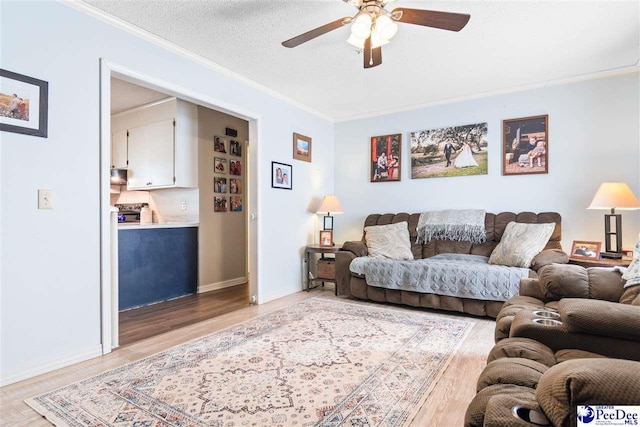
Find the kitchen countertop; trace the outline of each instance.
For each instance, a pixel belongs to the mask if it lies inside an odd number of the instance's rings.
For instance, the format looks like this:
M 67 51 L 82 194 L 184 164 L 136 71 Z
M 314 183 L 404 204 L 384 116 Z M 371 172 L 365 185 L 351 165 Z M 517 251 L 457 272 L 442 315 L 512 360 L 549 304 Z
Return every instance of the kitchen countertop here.
M 149 224 L 131 223 L 118 223 L 118 230 L 146 229 L 169 228 L 198 227 L 200 223 L 188 222 L 174 222 L 170 223 L 153 223 Z

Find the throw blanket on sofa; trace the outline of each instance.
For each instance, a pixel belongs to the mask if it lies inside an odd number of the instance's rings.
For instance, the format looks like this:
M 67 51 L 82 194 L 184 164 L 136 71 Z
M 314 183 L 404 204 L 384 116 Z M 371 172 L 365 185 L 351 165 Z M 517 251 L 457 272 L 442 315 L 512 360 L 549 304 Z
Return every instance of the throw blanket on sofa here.
M 357 257 L 350 263 L 350 269 L 353 273 L 364 275 L 369 285 L 378 287 L 483 300 L 504 301 L 518 294 L 520 279 L 528 277 L 529 269 L 525 268 L 488 264 L 488 257 L 476 255 L 458 254 L 441 254 L 426 259 L 403 261 L 383 258 Z
M 481 243 L 486 240 L 485 221 L 486 212 L 483 210 L 444 210 L 424 212 L 420 215 L 417 227 L 417 243 L 426 243 L 433 239 L 461 241 L 470 241 L 474 243 Z

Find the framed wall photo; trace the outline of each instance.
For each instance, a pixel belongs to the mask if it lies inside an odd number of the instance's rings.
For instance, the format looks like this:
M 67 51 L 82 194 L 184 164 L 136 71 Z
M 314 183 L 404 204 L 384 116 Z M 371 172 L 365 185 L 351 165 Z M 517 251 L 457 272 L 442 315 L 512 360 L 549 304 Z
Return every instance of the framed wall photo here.
M 333 231 L 329 230 L 321 230 L 319 233 L 319 246 L 324 247 L 329 247 L 333 246 Z
M 216 152 L 223 153 L 227 154 L 227 142 L 226 138 L 219 136 L 214 136 L 214 151 Z
M 218 177 L 214 178 L 214 192 L 217 193 L 226 193 L 227 191 L 227 178 L 216 178 Z
M 301 161 L 311 162 L 312 139 L 311 138 L 297 133 L 293 133 L 293 158 Z
M 227 199 L 226 197 L 214 196 L 214 212 L 227 212 Z
M 401 134 L 388 135 L 371 137 L 370 144 L 371 167 L 370 182 L 378 182 L 401 181 Z
M 586 241 L 573 241 L 571 252 L 570 256 L 573 258 L 591 260 L 598 260 L 600 255 L 601 242 Z
M 230 143 L 230 154 L 234 156 L 241 157 L 242 157 L 242 146 L 240 142 L 235 140 L 231 140 Z
M 410 132 L 411 179 L 424 178 L 484 175 L 488 175 L 488 122 Z
M 242 162 L 239 160 L 230 160 L 229 165 L 229 172 L 231 175 L 240 176 L 242 175 Z
M 503 120 L 503 135 L 502 158 L 503 166 L 502 171 L 503 175 L 548 174 L 549 153 L 548 115 L 541 115 L 522 118 Z
M 291 190 L 292 188 L 292 165 L 272 161 L 272 182 L 271 184 L 272 188 L 286 189 Z
M 226 173 L 227 167 L 227 159 L 218 157 L 214 157 L 214 172 L 217 173 L 222 174 Z
M 243 206 L 242 197 L 230 197 L 230 211 L 233 212 L 240 212 L 243 210 Z
M 5 70 L 0 68 L 0 131 L 5 131 L 47 138 L 48 118 L 48 82 Z
M 230 178 L 229 183 L 229 189 L 231 194 L 242 194 L 242 179 Z

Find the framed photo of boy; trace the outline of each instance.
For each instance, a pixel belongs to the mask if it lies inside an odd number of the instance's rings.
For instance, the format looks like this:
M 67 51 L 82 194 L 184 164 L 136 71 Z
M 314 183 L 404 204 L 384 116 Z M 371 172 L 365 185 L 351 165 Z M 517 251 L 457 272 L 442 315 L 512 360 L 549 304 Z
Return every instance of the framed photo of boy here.
M 292 190 L 292 165 L 272 161 L 272 180 L 271 184 L 272 188 Z
M 293 158 L 301 161 L 311 162 L 312 139 L 311 138 L 297 133 L 293 133 Z
M 591 260 L 598 260 L 600 255 L 601 242 L 586 241 L 573 241 L 570 257 L 573 258 Z
M 401 181 L 401 166 L 400 162 L 401 156 L 401 134 L 388 135 L 371 137 L 370 144 L 371 171 L 370 182 L 378 182 Z
M 5 131 L 47 138 L 48 116 L 48 82 L 5 70 L 0 68 L 0 131 Z
M 333 231 L 329 230 L 321 230 L 319 233 L 319 246 L 322 247 L 329 247 L 333 246 Z
M 503 145 L 502 149 L 503 175 L 547 174 L 549 158 L 548 151 L 549 136 L 548 131 L 548 114 L 522 118 L 503 120 Z

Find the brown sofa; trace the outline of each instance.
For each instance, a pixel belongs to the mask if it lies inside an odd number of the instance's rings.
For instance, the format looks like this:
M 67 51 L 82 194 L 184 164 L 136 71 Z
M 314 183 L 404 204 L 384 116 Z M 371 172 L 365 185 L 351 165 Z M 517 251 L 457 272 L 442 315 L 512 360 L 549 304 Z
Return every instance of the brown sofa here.
M 565 349 L 577 349 L 596 353 L 611 357 L 640 361 L 640 285 L 624 288 L 624 281 L 619 273 L 610 268 L 584 268 L 580 266 L 555 264 L 542 267 L 538 272 L 539 278 L 521 280 L 520 295 L 507 300 L 496 318 L 495 338 L 497 343 L 508 337 L 531 338 L 546 345 L 554 351 Z M 538 324 L 533 320 L 541 317 L 537 311 L 549 311 L 557 314 L 554 319 L 559 322 L 550 325 Z
M 487 365 L 478 379 L 476 395 L 468 407 L 465 416 L 465 427 L 518 426 L 546 425 L 562 427 L 576 425 L 577 405 L 638 405 L 640 397 L 640 362 L 618 359 L 610 359 L 598 354 L 577 350 L 560 350 L 555 352 L 537 341 L 525 338 L 507 338 L 496 344 L 489 356 Z
M 489 256 L 500 240 L 507 224 L 513 221 L 521 223 L 556 223 L 555 229 L 545 249 L 534 259 L 530 277 L 537 277 L 535 270 L 551 262 L 567 262 L 568 258 L 561 248 L 561 216 L 557 213 L 549 212 L 536 214 L 531 212 L 513 213 L 506 212 L 497 214 L 486 213 L 485 224 L 487 240 L 481 244 L 444 240 L 433 240 L 425 244 L 416 243 L 417 234 L 416 229 L 420 215 L 419 213 L 373 214 L 366 218 L 364 226 L 383 225 L 407 221 L 411 242 L 411 250 L 415 259 L 427 258 L 439 254 L 448 253 L 469 254 Z M 336 255 L 336 278 L 337 294 L 380 302 L 388 302 L 413 306 L 462 312 L 474 315 L 496 317 L 503 305 L 503 301 L 489 301 L 382 288 L 369 286 L 364 278 L 352 273 L 349 268 L 351 261 L 355 258 L 369 254 L 363 238 L 361 241 L 345 243 L 342 248 Z

